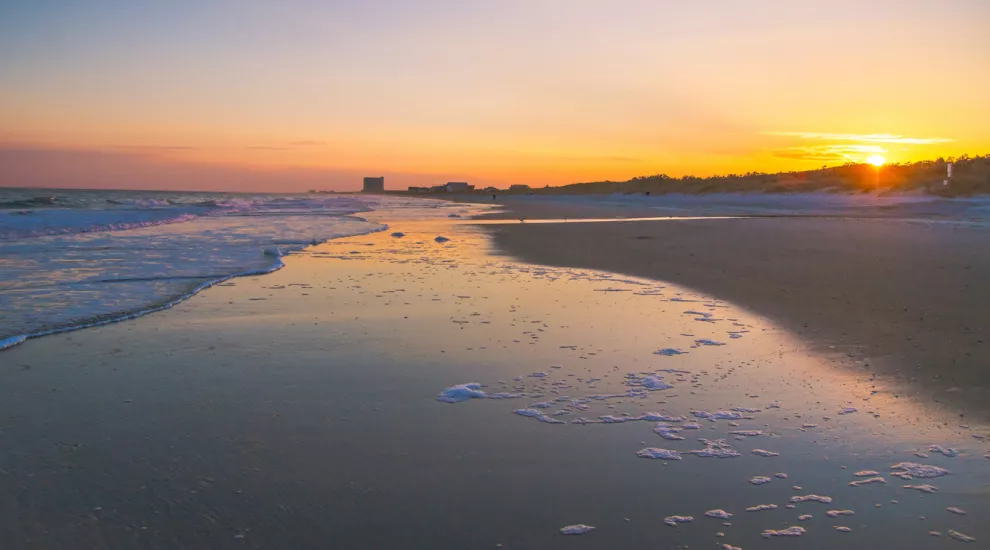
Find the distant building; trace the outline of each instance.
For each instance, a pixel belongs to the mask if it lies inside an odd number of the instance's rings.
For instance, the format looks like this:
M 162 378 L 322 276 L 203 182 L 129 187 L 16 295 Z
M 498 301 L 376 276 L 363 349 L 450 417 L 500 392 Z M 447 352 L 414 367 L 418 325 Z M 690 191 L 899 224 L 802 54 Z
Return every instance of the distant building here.
M 438 185 L 430 187 L 429 192 L 434 193 L 443 193 L 447 192 L 447 190 L 446 186 L 442 185 Z
M 445 186 L 447 192 L 451 193 L 455 193 L 472 191 L 474 188 L 474 186 L 470 185 L 466 182 L 448 182 Z
M 408 189 L 408 192 L 413 193 L 426 193 L 430 191 L 429 187 L 410 186 Z
M 362 192 L 369 193 L 377 193 L 384 192 L 384 177 L 364 177 Z
M 529 185 L 521 184 L 510 185 L 509 191 L 523 192 L 527 192 L 531 191 L 531 187 Z

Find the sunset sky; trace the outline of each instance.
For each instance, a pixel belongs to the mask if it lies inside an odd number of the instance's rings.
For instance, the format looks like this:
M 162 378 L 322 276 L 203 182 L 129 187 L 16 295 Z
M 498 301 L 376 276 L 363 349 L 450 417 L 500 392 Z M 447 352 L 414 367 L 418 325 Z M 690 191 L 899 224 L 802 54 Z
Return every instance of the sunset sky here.
M 672 175 L 801 169 L 858 161 L 878 152 L 893 162 L 990 151 L 990 2 L 983 0 L 675 0 L 375 0 L 353 1 L 323 0 L 5 0 L 0 3 L 0 185 L 260 190 L 355 189 L 363 175 L 385 175 L 389 187 L 467 180 L 481 185 L 556 184 L 664 173 Z

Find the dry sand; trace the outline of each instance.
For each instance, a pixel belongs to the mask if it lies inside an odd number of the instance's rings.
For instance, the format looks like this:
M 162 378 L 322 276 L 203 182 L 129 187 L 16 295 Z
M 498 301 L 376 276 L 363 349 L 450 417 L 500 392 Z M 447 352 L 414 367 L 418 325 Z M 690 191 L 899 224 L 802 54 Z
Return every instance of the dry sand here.
M 948 223 L 891 219 L 795 218 L 505 225 L 489 226 L 498 249 L 524 260 L 554 265 L 601 269 L 675 282 L 739 304 L 782 323 L 825 350 L 837 351 L 880 373 L 895 373 L 923 398 L 951 404 L 963 416 L 990 417 L 990 228 Z M 531 218 L 581 215 L 573 205 L 564 210 L 526 205 L 525 212 Z M 616 215 L 615 210 L 591 209 L 585 215 Z M 623 211 L 620 215 L 642 215 L 648 212 Z

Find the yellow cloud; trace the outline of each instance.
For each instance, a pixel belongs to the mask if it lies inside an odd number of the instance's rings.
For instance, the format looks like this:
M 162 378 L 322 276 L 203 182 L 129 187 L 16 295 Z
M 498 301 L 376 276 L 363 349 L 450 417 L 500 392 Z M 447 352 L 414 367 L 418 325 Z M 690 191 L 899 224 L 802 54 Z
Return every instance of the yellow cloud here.
M 884 148 L 878 145 L 814 145 L 806 146 L 791 147 L 774 151 L 773 156 L 780 158 L 799 160 L 830 162 L 862 162 L 870 155 L 888 152 Z
M 868 143 L 877 143 L 900 144 L 918 145 L 942 143 L 948 143 L 954 141 L 953 139 L 936 137 L 930 138 L 922 138 L 891 134 L 853 134 L 806 132 L 763 132 L 763 135 L 790 137 L 826 141 L 854 141 Z

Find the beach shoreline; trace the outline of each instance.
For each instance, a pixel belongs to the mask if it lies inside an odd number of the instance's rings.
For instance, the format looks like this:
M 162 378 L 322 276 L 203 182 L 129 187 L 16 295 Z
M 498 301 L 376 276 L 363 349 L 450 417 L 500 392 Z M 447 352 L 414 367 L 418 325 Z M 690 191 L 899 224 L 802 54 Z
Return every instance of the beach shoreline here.
M 990 418 L 990 372 L 985 359 L 990 356 L 990 338 L 983 332 L 990 323 L 990 311 L 977 305 L 990 303 L 990 247 L 990 230 L 986 226 L 899 219 L 885 215 L 879 218 L 807 217 L 799 216 L 730 219 L 491 225 L 486 226 L 500 252 L 523 261 L 559 266 L 599 269 L 671 282 L 733 302 L 783 324 L 840 363 L 895 378 L 922 399 L 945 404 L 964 417 Z M 508 204 L 498 218 L 555 218 L 655 216 L 656 212 L 641 208 L 609 208 L 605 205 Z
M 454 218 L 419 220 L 379 213 L 391 231 L 337 239 L 287 255 L 285 268 L 267 275 L 230 279 L 163 311 L 129 321 L 31 340 L 3 352 L 0 386 L 0 538 L 13 550 L 44 548 L 405 548 L 573 548 L 575 541 L 558 530 L 581 522 L 598 528 L 575 542 L 587 548 L 654 547 L 676 543 L 698 548 L 719 540 L 743 547 L 760 547 L 763 530 L 794 521 L 798 511 L 787 508 L 794 483 L 856 511 L 858 535 L 848 547 L 873 548 L 880 540 L 905 547 L 938 548 L 925 525 L 903 530 L 904 519 L 935 514 L 948 505 L 970 509 L 969 517 L 932 520 L 984 540 L 984 496 L 966 487 L 986 485 L 984 451 L 987 427 L 961 429 L 945 411 L 896 396 L 862 372 L 842 372 L 790 332 L 739 306 L 668 282 L 510 260 L 500 254 L 490 228 L 535 230 L 537 223 L 480 227 L 466 208 Z M 959 458 L 933 454 L 926 462 L 953 470 L 937 482 L 944 493 L 919 499 L 898 485 L 859 488 L 850 484 L 854 472 L 886 468 L 927 451 L 933 443 L 961 451 Z M 811 544 L 833 547 L 846 541 L 823 517 L 806 523 Z M 438 398 L 468 383 L 487 397 L 452 403 Z M 716 508 L 737 514 L 730 528 L 702 515 Z M 698 517 L 694 524 L 670 527 L 660 520 L 671 515 Z M 897 507 L 875 508 L 881 490 L 904 501 Z M 779 473 L 789 476 L 757 488 L 749 479 Z M 575 224 L 607 233 L 626 223 Z M 644 459 L 660 445 L 671 460 Z M 751 514 L 746 509 L 770 501 L 778 507 Z

